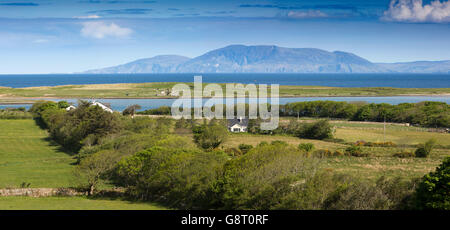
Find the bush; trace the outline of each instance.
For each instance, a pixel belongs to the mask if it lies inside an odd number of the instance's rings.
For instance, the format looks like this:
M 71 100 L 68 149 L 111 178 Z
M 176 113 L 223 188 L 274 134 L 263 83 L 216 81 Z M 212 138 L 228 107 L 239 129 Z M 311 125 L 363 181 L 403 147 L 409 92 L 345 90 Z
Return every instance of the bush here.
M 414 152 L 404 151 L 400 151 L 402 152 L 395 153 L 394 152 L 393 157 L 404 158 L 411 158 L 416 156 Z
M 253 146 L 251 145 L 245 144 L 241 144 L 238 146 L 239 150 L 243 153 L 241 154 L 245 154 L 253 148 Z
M 315 173 L 317 168 L 318 160 L 305 158 L 302 152 L 291 146 L 273 144 L 253 148 L 245 155 L 226 162 L 220 176 L 214 186 L 218 201 L 217 204 L 219 208 L 226 209 L 261 209 L 265 210 L 270 209 L 281 208 L 280 203 L 286 195 L 291 192 L 293 184 L 298 184 L 301 188 L 303 180 L 309 180 Z
M 205 153 L 195 149 L 174 149 L 159 147 L 152 147 L 152 148 L 142 151 L 120 161 L 117 167 L 115 181 L 120 185 L 127 186 L 129 194 L 137 198 L 145 200 L 150 200 L 163 202 L 170 206 L 179 208 L 188 209 L 206 208 L 214 206 L 215 198 L 215 194 L 212 189 L 212 185 L 216 179 L 217 171 L 223 164 L 225 160 L 224 156 L 213 152 Z
M 317 139 L 321 140 L 326 139 L 331 139 L 333 136 L 333 129 L 332 127 L 327 120 L 323 120 L 309 124 L 304 124 L 297 133 L 297 136 L 301 138 L 313 139 Z
M 415 155 L 418 157 L 424 158 L 428 157 L 431 153 L 436 143 L 436 141 L 435 139 L 431 139 L 426 142 L 427 143 L 422 144 L 421 143 L 417 149 L 416 148 Z
M 419 209 L 433 209 L 450 210 L 450 157 L 447 157 L 439 167 L 437 167 L 436 171 L 428 174 L 424 176 L 418 187 L 416 191 L 416 207 Z
M 361 147 L 356 145 L 353 145 L 349 147 L 345 150 L 346 155 L 348 155 L 356 157 L 365 157 L 369 155 L 367 153 L 363 153 L 363 151 Z

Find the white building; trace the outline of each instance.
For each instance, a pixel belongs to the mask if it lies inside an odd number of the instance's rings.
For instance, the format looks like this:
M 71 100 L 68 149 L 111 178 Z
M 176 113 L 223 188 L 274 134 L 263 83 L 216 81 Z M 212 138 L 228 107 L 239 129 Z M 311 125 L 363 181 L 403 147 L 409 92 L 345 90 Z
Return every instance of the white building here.
M 113 110 L 107 106 L 101 103 L 94 100 L 92 103 L 93 106 L 98 106 L 103 109 L 103 110 L 108 112 L 113 113 Z
M 65 109 L 67 110 L 65 111 L 68 111 L 76 109 L 76 107 L 72 105 L 71 105 Z
M 228 122 L 228 130 L 231 132 L 247 132 L 248 123 L 248 119 L 246 118 L 239 117 L 238 119 L 229 119 Z

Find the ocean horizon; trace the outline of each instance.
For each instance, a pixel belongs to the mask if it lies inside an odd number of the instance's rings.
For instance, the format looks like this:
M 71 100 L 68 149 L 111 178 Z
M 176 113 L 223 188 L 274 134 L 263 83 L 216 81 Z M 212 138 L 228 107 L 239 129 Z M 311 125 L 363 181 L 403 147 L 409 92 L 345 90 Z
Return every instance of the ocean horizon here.
M 203 76 L 203 83 L 217 83 L 270 84 L 313 86 L 346 87 L 383 87 L 406 88 L 450 88 L 450 74 L 416 74 L 406 73 L 360 74 L 356 73 L 350 74 L 320 74 L 316 73 L 312 74 L 298 73 L 224 73 L 185 73 L 181 74 L 0 74 L 0 86 L 5 87 L 17 88 L 47 86 L 73 85 L 96 84 L 140 83 L 159 82 L 193 82 L 195 76 Z

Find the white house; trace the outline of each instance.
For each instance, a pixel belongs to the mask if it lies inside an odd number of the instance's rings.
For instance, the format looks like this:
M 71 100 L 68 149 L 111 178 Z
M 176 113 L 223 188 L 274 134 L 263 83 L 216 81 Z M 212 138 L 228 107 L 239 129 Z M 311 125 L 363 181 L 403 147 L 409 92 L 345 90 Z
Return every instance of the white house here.
M 98 106 L 103 109 L 103 110 L 108 112 L 113 113 L 113 110 L 107 106 L 101 103 L 94 100 L 92 103 L 93 106 Z
M 68 111 L 76 109 L 76 107 L 72 105 L 71 105 L 65 109 L 67 110 L 65 111 Z
M 238 119 L 229 119 L 228 122 L 228 130 L 231 132 L 247 132 L 248 123 L 248 119 L 246 118 L 239 117 Z

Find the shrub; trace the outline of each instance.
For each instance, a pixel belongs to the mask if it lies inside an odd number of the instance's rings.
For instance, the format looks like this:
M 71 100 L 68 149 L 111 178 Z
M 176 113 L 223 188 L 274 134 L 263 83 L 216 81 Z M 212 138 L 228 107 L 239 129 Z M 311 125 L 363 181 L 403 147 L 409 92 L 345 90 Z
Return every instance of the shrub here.
M 241 144 L 238 146 L 239 150 L 243 153 L 241 154 L 245 154 L 253 148 L 253 146 L 251 145 L 245 144 Z
M 359 146 L 353 145 L 351 146 L 347 148 L 346 147 L 345 153 L 346 151 L 346 155 L 348 155 L 356 157 L 365 157 L 369 155 L 367 153 L 363 153 L 362 148 Z
M 393 157 L 404 158 L 411 158 L 416 156 L 414 152 L 404 151 L 400 151 L 402 152 L 395 153 L 394 152 Z
M 333 129 L 332 127 L 327 120 L 323 120 L 308 124 L 304 124 L 297 133 L 297 136 L 301 138 L 314 139 L 318 139 L 320 140 L 325 139 L 329 139 L 333 137 Z
M 131 195 L 144 200 L 151 200 L 163 202 L 170 206 L 185 209 L 208 208 L 213 206 L 215 201 L 215 194 L 212 189 L 212 185 L 216 179 L 217 171 L 223 164 L 225 160 L 224 156 L 213 152 L 205 153 L 195 149 L 172 149 L 160 147 L 152 147 L 152 148 L 142 151 L 120 161 L 117 167 L 115 180 L 117 184 L 128 186 L 128 191 Z
M 227 148 L 223 151 L 230 156 L 241 156 L 243 154 L 241 150 L 237 148 Z
M 314 144 L 310 143 L 301 143 L 301 145 L 300 143 L 298 147 L 301 151 L 302 150 L 308 153 L 308 152 L 312 152 L 310 151 L 314 150 L 315 146 L 314 148 Z
M 418 187 L 416 191 L 416 207 L 419 209 L 435 209 L 450 210 L 450 157 L 446 157 L 440 166 L 438 166 L 435 172 L 431 172 L 424 176 Z
M 315 174 L 318 160 L 316 159 L 302 157 L 304 153 L 293 147 L 284 145 L 271 144 L 254 148 L 244 155 L 226 162 L 220 176 L 214 186 L 218 201 L 217 205 L 221 208 L 226 209 L 264 209 L 285 208 L 280 206 L 280 202 L 292 191 L 293 184 L 298 184 L 301 188 L 304 180 L 308 180 Z M 308 197 L 303 200 L 307 201 Z
M 423 144 L 420 144 L 418 148 L 416 149 L 415 154 L 418 157 L 424 158 L 429 156 L 431 153 L 436 143 L 436 141 L 435 139 L 431 139 L 429 140 Z

